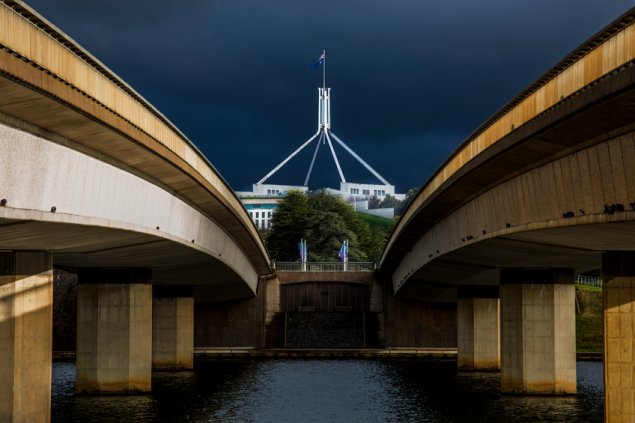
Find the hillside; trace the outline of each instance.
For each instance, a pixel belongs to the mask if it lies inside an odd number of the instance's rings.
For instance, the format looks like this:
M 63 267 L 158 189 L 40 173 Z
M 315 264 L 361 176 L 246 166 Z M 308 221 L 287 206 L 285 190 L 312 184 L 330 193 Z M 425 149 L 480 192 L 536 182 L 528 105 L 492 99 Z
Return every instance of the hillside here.
M 361 212 L 357 212 L 359 216 L 362 220 L 368 224 L 371 230 L 380 230 L 385 232 L 389 232 L 392 228 L 394 221 L 393 219 L 381 217 Z
M 602 302 L 602 292 L 601 288 L 591 287 L 576 285 L 576 346 L 578 352 L 599 352 L 603 351 L 603 325 Z

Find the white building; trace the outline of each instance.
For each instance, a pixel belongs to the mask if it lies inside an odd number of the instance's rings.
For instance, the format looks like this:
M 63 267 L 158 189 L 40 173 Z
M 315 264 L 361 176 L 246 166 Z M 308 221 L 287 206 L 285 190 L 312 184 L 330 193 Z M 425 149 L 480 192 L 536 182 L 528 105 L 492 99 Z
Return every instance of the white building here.
M 340 196 L 346 201 L 354 206 L 356 210 L 387 217 L 394 217 L 394 208 L 368 210 L 368 201 L 372 196 L 377 197 L 381 202 L 388 194 L 399 200 L 405 199 L 405 194 L 396 194 L 394 184 L 393 186 L 331 131 L 331 123 L 330 88 L 323 87 L 318 89 L 318 128 L 316 133 L 299 147 L 254 185 L 252 192 L 237 192 L 259 230 L 269 228 L 271 224 L 270 220 L 280 199 L 291 190 L 308 192 L 308 184 L 320 146 L 328 145 L 340 177 L 340 189 L 324 188 L 331 194 Z M 287 185 L 267 184 L 263 183 L 274 174 L 302 150 L 315 142 L 315 149 L 303 185 Z M 347 152 L 381 182 L 376 184 L 367 184 L 347 182 L 336 154 L 333 141 Z
M 399 200 L 405 199 L 405 194 L 396 194 L 394 185 L 386 184 L 365 184 L 346 182 L 341 182 L 340 185 L 339 195 L 345 198 L 353 198 L 359 201 L 360 199 L 367 200 L 374 196 L 383 201 L 388 194 Z
M 258 196 L 253 196 L 249 197 L 239 198 L 247 210 L 252 220 L 258 229 L 263 230 L 271 227 L 271 219 L 274 212 L 278 206 L 278 202 L 284 197 L 280 196 L 276 197 Z

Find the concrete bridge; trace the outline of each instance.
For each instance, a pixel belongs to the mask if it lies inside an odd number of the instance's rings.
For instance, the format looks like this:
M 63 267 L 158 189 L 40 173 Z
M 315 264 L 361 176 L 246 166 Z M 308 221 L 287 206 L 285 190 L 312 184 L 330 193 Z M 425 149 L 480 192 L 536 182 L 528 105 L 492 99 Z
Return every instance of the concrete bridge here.
M 52 272 L 54 266 L 79 273 L 78 313 L 77 390 L 81 392 L 149 392 L 152 367 L 192 367 L 193 300 L 225 300 L 255 296 L 260 278 L 271 273 L 268 255 L 253 223 L 232 190 L 197 148 L 146 100 L 76 43 L 21 2 L 5 1 L 0 4 L 0 199 L 0 422 L 49 422 L 51 377 Z
M 633 371 L 635 367 L 632 351 L 635 316 L 635 50 L 635 8 L 631 10 L 574 51 L 488 120 L 455 150 L 420 191 L 393 231 L 380 263 L 383 276 L 391 282 L 396 296 L 457 301 L 459 366 L 476 368 L 500 366 L 503 392 L 538 393 L 576 393 L 574 291 L 573 274 L 601 268 L 604 276 L 606 421 L 631 421 L 635 420 Z
M 191 368 L 194 343 L 258 347 L 266 345 L 265 322 L 283 283 L 289 287 L 286 307 L 305 307 L 294 300 L 295 284 L 322 290 L 318 283 L 347 284 L 346 291 L 368 296 L 368 310 L 385 313 L 385 344 L 391 346 L 410 346 L 432 337 L 420 328 L 433 327 L 439 315 L 445 320 L 440 329 L 456 327 L 461 368 L 501 368 L 503 392 L 575 393 L 573 273 L 602 267 L 605 279 L 607 420 L 632 417 L 633 385 L 624 375 L 632 373 L 632 314 L 634 265 L 635 167 L 635 66 L 635 34 L 633 9 L 579 48 L 488 121 L 457 149 L 417 196 L 393 232 L 380 264 L 380 275 L 389 282 L 388 292 L 366 275 L 359 280 L 286 280 L 276 279 L 260 236 L 232 190 L 194 145 L 142 97 L 76 43 L 21 2 L 5 0 L 0 4 L 0 267 L 0 421 L 29 422 L 50 420 L 52 269 L 56 267 L 78 273 L 77 388 L 79 392 L 149 392 L 152 368 Z M 208 324 L 201 332 L 194 328 L 194 314 Z

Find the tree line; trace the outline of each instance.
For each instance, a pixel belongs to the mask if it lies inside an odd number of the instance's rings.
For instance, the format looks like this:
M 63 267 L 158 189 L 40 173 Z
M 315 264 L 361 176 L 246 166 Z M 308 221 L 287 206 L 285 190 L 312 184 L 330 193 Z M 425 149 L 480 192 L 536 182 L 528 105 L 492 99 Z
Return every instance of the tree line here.
M 405 199 L 399 200 L 395 197 L 389 194 L 386 195 L 382 201 L 377 196 L 373 196 L 368 199 L 368 209 L 389 208 L 394 208 L 395 216 L 400 216 L 405 209 L 417 193 L 419 188 L 415 187 L 410 189 L 406 194 Z

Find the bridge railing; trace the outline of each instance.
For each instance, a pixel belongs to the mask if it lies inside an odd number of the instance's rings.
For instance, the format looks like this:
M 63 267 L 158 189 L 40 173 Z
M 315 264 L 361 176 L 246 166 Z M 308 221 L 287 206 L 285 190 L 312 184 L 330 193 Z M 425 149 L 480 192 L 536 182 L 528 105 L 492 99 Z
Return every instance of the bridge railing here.
M 272 262 L 272 266 L 275 270 L 297 272 L 336 272 L 347 271 L 362 272 L 366 271 L 371 272 L 376 269 L 376 262 L 349 262 L 345 263 L 339 262 L 308 262 L 304 263 L 298 262 Z
M 603 286 L 603 282 L 602 278 L 589 276 L 580 275 L 576 275 L 575 282 L 576 285 L 582 285 L 596 287 L 600 288 Z

